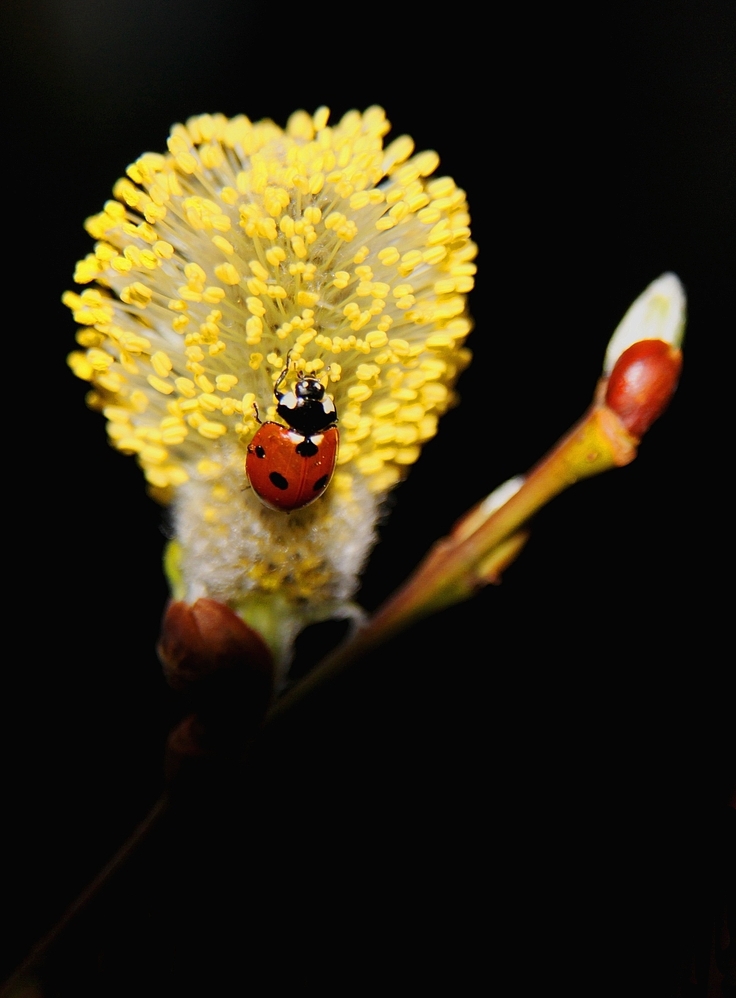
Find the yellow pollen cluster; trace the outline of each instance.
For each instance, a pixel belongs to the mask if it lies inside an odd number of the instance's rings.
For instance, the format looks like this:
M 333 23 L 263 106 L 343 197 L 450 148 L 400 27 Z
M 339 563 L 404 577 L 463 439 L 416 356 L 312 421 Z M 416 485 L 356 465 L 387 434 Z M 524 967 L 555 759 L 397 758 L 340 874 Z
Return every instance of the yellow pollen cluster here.
M 114 198 L 85 225 L 95 242 L 94 251 L 76 265 L 75 282 L 89 287 L 63 296 L 79 325 L 78 348 L 68 359 L 74 374 L 92 384 L 88 402 L 105 413 L 112 445 L 137 458 L 155 495 L 166 502 L 187 482 L 207 483 L 211 500 L 201 511 L 203 524 L 224 523 L 221 507 L 249 503 L 242 469 L 247 445 L 257 428 L 253 402 L 264 419 L 274 414 L 273 386 L 290 355 L 293 371 L 283 388 L 290 389 L 296 370 L 319 377 L 336 403 L 339 421 L 338 475 L 319 506 L 329 509 L 329 493 L 351 495 L 357 486 L 380 499 L 418 457 L 422 443 L 436 434 L 438 416 L 453 402 L 452 384 L 470 356 L 462 345 L 470 329 L 465 295 L 473 286 L 475 247 L 471 241 L 465 194 L 447 177 L 431 178 L 439 162 L 434 151 L 413 155 L 413 141 L 404 135 L 383 148 L 383 138 L 390 128 L 382 108 L 372 107 L 363 114 L 350 112 L 331 128 L 327 109 L 293 114 L 284 131 L 269 120 L 253 123 L 243 116 L 202 115 L 172 129 L 166 154 L 143 154 L 114 186 Z M 246 574 L 266 591 L 276 578 L 255 563 Z M 323 563 L 306 554 L 303 561 L 322 583 Z M 242 483 L 233 496 L 229 478 Z

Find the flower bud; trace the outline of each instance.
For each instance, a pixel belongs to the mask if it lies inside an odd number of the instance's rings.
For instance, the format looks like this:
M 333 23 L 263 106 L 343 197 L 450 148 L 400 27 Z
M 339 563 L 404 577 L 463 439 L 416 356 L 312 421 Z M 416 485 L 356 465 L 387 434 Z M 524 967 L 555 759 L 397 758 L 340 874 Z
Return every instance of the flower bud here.
M 157 650 L 167 680 L 174 689 L 182 691 L 218 672 L 235 668 L 244 668 L 263 677 L 272 676 L 273 664 L 270 651 L 258 633 L 247 626 L 235 612 L 225 605 L 209 598 L 200 598 L 191 606 L 183 602 L 172 601 L 166 609 L 162 623 L 161 636 Z
M 158 652 L 168 682 L 176 690 L 186 693 L 194 713 L 178 727 L 169 740 L 167 770 L 172 775 L 185 757 L 229 754 L 246 744 L 260 726 L 272 699 L 274 683 L 274 666 L 270 651 L 258 633 L 253 630 L 230 608 L 212 599 L 200 598 L 191 606 L 183 602 L 171 602 L 164 616 Z
M 676 349 L 681 346 L 684 335 L 686 316 L 686 301 L 684 289 L 677 276 L 672 273 L 665 273 L 647 287 L 630 307 L 616 329 L 608 345 L 604 363 L 604 377 L 611 374 L 617 362 L 628 348 L 639 342 L 649 340 L 661 340 Z
M 617 360 L 609 377 L 605 398 L 606 405 L 617 414 L 629 433 L 636 438 L 641 438 L 666 409 L 676 389 L 682 365 L 682 355 L 680 350 L 661 340 L 651 339 L 639 341 L 628 347 Z

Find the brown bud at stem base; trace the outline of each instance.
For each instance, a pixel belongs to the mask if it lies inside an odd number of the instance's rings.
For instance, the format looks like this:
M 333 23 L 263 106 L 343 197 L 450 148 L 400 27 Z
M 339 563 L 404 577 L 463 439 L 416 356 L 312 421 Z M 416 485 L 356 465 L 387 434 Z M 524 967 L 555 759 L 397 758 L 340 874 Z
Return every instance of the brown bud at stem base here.
M 163 617 L 160 640 L 157 649 L 167 681 L 174 689 L 182 691 L 220 670 L 244 666 L 263 674 L 271 673 L 273 669 L 271 653 L 262 638 L 253 630 L 230 608 L 212 599 L 201 598 L 191 606 L 183 602 L 170 602 Z
M 196 713 L 196 724 L 187 728 L 187 755 L 197 754 L 192 745 L 203 753 L 215 753 L 248 740 L 262 722 L 273 695 L 274 665 L 270 651 L 258 633 L 253 630 L 230 608 L 214 600 L 203 598 L 191 605 L 181 602 L 171 602 L 164 615 L 158 652 L 167 681 L 177 691 L 187 693 Z
M 666 409 L 676 389 L 682 365 L 682 355 L 680 350 L 661 340 L 642 340 L 633 344 L 621 354 L 614 366 L 608 381 L 605 398 L 606 405 L 618 415 L 628 432 L 637 439 L 641 438 Z

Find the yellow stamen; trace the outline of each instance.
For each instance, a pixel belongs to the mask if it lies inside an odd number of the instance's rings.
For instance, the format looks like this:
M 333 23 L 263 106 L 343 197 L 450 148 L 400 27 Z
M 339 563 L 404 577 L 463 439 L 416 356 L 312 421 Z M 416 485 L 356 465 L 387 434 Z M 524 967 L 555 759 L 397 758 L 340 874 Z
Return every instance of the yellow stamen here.
M 348 591 L 329 547 L 347 522 L 360 518 L 360 501 L 375 504 L 418 457 L 421 443 L 435 435 L 438 418 L 453 401 L 452 384 L 470 357 L 461 344 L 470 330 L 465 298 L 473 283 L 475 246 L 470 242 L 465 194 L 449 177 L 430 178 L 438 163 L 436 152 L 414 153 L 413 141 L 404 135 L 382 148 L 389 125 L 380 107 L 327 126 L 328 109 L 293 114 L 284 131 L 271 122 L 206 114 L 173 127 L 166 153 L 141 155 L 114 188 L 114 199 L 86 224 L 97 245 L 77 266 L 75 280 L 86 288 L 63 296 L 81 329 L 69 363 L 75 375 L 92 383 L 91 402 L 108 417 L 113 445 L 136 456 L 157 496 L 168 499 L 178 493 L 188 528 L 234 560 L 227 585 L 201 581 L 201 589 L 236 603 L 246 592 L 277 593 L 279 599 L 327 603 Z M 262 420 L 275 411 L 273 387 L 289 356 L 293 366 L 281 389 L 292 389 L 297 370 L 319 376 L 334 396 L 341 438 L 338 473 L 323 499 L 290 517 L 262 510 L 243 473 L 246 448 L 258 428 L 254 403 Z M 185 575 L 207 576 L 206 558 L 193 555 L 184 543 Z M 236 553 L 228 548 L 227 536 L 240 538 Z M 277 565 L 275 551 L 287 552 Z

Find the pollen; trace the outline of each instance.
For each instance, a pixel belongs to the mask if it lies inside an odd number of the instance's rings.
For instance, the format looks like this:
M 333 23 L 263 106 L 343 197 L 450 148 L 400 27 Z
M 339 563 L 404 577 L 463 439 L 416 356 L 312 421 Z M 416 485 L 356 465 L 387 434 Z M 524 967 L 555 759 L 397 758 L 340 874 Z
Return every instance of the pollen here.
M 284 130 L 272 122 L 205 114 L 173 127 L 166 152 L 141 155 L 114 188 L 114 199 L 85 224 L 96 245 L 76 267 L 75 281 L 85 287 L 62 298 L 81 328 L 68 363 L 76 376 L 90 383 L 93 406 L 107 415 L 111 445 L 139 461 L 154 497 L 173 504 L 180 529 L 188 591 L 240 604 L 253 593 L 294 602 L 306 618 L 350 594 L 370 543 L 380 502 L 419 457 L 421 444 L 435 434 L 438 417 L 454 402 L 453 383 L 471 356 L 462 345 L 471 328 L 465 303 L 476 273 L 465 192 L 448 177 L 434 176 L 440 160 L 435 152 L 415 152 L 413 140 L 402 135 L 383 148 L 390 126 L 382 109 L 375 106 L 330 125 L 328 109 L 293 114 Z M 334 400 L 340 433 L 339 470 L 323 498 L 290 515 L 265 509 L 247 485 L 243 470 L 246 450 L 261 420 L 275 417 L 274 385 L 287 364 L 291 365 L 281 389 L 292 390 L 297 370 L 320 378 Z M 354 525 L 368 515 L 364 529 Z

